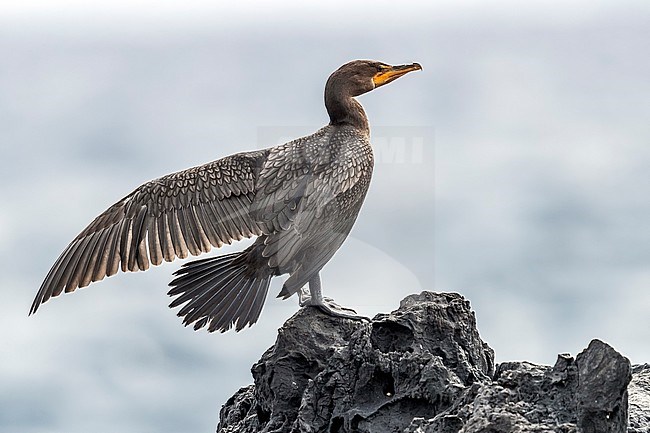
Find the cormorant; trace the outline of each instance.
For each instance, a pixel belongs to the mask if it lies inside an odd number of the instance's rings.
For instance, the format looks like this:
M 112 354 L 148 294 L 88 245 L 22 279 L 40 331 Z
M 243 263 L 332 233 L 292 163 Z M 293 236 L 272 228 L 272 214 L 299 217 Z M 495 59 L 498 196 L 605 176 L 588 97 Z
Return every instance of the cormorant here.
M 342 244 L 353 226 L 368 189 L 373 168 L 373 154 L 370 142 L 368 120 L 360 103 L 354 98 L 421 68 L 418 63 L 396 66 L 374 61 L 356 60 L 342 66 L 327 79 L 324 96 L 330 123 L 315 133 L 272 148 L 236 154 L 147 182 L 103 212 L 69 244 L 49 271 L 32 304 L 30 315 L 50 298 L 88 285 L 119 272 L 147 270 L 149 266 L 207 252 L 235 240 L 257 236 L 253 244 L 241 252 L 193 261 L 183 265 L 171 283 L 172 308 L 183 305 L 178 314 L 186 325 L 224 332 L 233 327 L 238 331 L 258 321 L 272 276 L 290 274 L 278 296 L 285 299 L 298 292 L 300 306 L 313 305 L 330 314 L 356 318 L 353 310 L 340 307 L 321 294 L 320 271 Z M 310 290 L 302 289 L 308 282 Z

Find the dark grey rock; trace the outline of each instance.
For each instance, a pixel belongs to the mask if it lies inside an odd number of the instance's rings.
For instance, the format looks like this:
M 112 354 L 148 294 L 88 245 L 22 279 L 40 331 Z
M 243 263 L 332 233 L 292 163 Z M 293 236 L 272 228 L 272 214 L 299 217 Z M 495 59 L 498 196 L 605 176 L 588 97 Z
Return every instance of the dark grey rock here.
M 378 315 L 371 321 L 357 321 L 327 316 L 314 309 L 302 309 L 284 324 L 275 343 L 252 368 L 254 385 L 240 389 L 222 408 L 217 433 L 289 432 L 366 433 L 487 433 L 544 432 L 617 433 L 626 431 L 628 414 L 627 387 L 631 377 L 630 362 L 602 341 L 594 340 L 575 358 L 560 354 L 554 367 L 521 362 L 509 362 L 498 365 L 495 372 L 493 351 L 479 336 L 474 315 L 467 301 L 459 294 L 424 292 L 404 299 L 396 312 Z M 650 366 L 635 366 L 635 377 L 630 387 L 630 432 L 648 432 Z
M 465 391 L 465 395 L 446 413 L 429 420 L 415 420 L 409 431 L 425 433 L 442 432 L 460 432 L 467 433 L 490 432 L 508 433 L 523 432 L 552 432 L 611 433 L 626 432 L 627 406 L 627 384 L 630 379 L 630 365 L 628 360 L 600 340 L 593 340 L 588 347 L 574 359 L 567 354 L 559 355 L 554 367 L 538 365 L 526 362 L 509 362 L 498 365 L 493 382 L 481 383 Z M 449 416 L 455 416 L 461 421 L 456 424 L 459 428 L 454 430 L 446 426 Z
M 627 386 L 631 379 L 631 366 L 629 360 L 616 352 L 613 348 L 599 340 L 592 340 L 587 349 L 578 355 L 576 359 L 578 370 L 578 380 L 576 393 L 577 419 L 578 425 L 584 433 L 618 432 L 625 433 L 627 429 L 627 410 L 628 406 Z

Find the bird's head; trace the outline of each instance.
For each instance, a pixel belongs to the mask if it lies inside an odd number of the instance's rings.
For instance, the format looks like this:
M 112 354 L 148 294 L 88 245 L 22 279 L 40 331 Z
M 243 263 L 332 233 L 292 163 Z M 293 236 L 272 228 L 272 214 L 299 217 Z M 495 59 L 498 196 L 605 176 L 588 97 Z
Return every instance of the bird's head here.
M 328 89 L 353 97 L 361 95 L 385 84 L 389 83 L 410 72 L 423 69 L 418 63 L 416 63 L 394 66 L 380 62 L 367 60 L 356 60 L 343 65 L 330 75 L 326 85 L 326 93 Z

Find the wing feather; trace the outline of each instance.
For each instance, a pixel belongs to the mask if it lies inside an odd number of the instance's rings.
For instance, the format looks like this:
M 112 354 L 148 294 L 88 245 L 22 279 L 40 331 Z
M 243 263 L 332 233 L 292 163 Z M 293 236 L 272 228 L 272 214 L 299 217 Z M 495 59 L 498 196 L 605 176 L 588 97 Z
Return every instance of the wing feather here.
M 192 205 L 187 209 L 191 216 L 191 219 L 196 229 L 196 238 L 200 253 L 204 253 L 211 250 L 212 246 L 202 222 L 198 214 L 199 207 Z
M 192 255 L 198 255 L 199 251 L 194 233 L 195 229 L 191 221 L 191 217 L 187 216 L 186 208 L 180 208 L 175 211 L 178 223 L 176 226 L 177 234 L 178 238 L 183 238 L 187 251 L 185 254 L 189 253 Z M 186 228 L 186 230 L 182 230 L 182 228 Z
M 74 255 L 66 267 L 66 270 L 64 274 L 64 280 L 66 281 L 66 285 L 65 289 L 66 293 L 73 291 L 78 287 L 80 270 L 82 270 L 79 265 L 83 260 L 85 254 L 88 250 L 88 245 L 92 242 L 92 237 L 87 237 L 82 240 L 78 249 L 76 250 Z
M 147 206 L 141 206 L 135 218 L 132 223 L 129 249 L 128 262 L 128 269 L 132 271 L 145 268 L 144 266 L 140 267 L 143 263 L 141 257 L 139 257 L 140 249 L 140 245 L 146 234 L 145 219 L 147 212 Z
M 75 242 L 67 247 L 59 257 L 46 277 L 44 284 L 47 283 L 51 286 L 51 290 L 45 299 L 48 299 L 52 296 L 57 296 L 62 293 L 65 286 L 65 281 L 64 277 L 66 268 L 73 257 L 80 244 L 79 242 Z
M 222 245 L 216 233 L 211 221 L 207 215 L 207 210 L 205 206 L 194 206 L 193 209 L 197 218 L 199 225 L 202 229 L 203 233 L 202 242 L 202 248 L 204 252 L 210 251 L 210 245 L 218 246 Z
M 224 230 L 223 234 L 224 238 L 228 240 L 226 243 L 230 244 L 232 240 L 239 240 L 234 232 L 237 232 L 231 221 L 232 216 L 230 212 L 226 209 L 225 204 L 225 200 L 214 202 L 212 204 L 213 209 L 216 210 L 215 214 L 220 215 L 224 215 L 226 216 L 218 221 L 223 223 Z
M 173 261 L 175 257 L 175 252 L 173 244 L 173 240 L 171 236 L 171 231 L 168 220 L 169 215 L 164 213 L 158 217 L 159 237 L 162 248 L 164 260 L 167 262 Z
M 151 262 L 154 266 L 160 265 L 163 260 L 163 254 L 158 225 L 159 218 L 150 218 L 148 223 L 147 234 L 147 239 L 149 247 L 150 256 Z
M 216 201 L 212 201 L 207 203 L 204 207 L 216 228 L 216 232 L 220 240 L 220 243 L 223 244 L 230 243 L 229 238 L 226 233 L 227 231 L 223 220 L 216 217 L 219 213 L 219 210 L 216 205 Z
M 126 272 L 129 270 L 128 265 L 128 260 L 129 254 L 131 247 L 132 229 L 133 221 L 132 219 L 126 219 L 121 223 L 120 242 L 120 253 L 121 271 Z M 84 239 L 92 238 L 92 235 L 90 235 Z
M 100 244 L 98 246 L 97 250 L 98 254 L 93 271 L 92 276 L 92 282 L 98 281 L 103 278 L 106 274 L 106 270 L 109 252 L 109 249 L 106 247 L 109 241 L 113 229 L 109 229 L 102 232 Z
M 120 244 L 119 240 L 122 227 L 126 222 L 125 220 L 121 220 L 118 224 L 112 227 L 113 232 L 111 236 L 110 249 L 109 258 L 107 264 L 107 276 L 111 276 L 115 274 L 119 271 L 120 259 L 121 256 L 120 251 Z
M 79 287 L 84 287 L 90 284 L 99 251 L 96 245 L 100 242 L 102 235 L 98 236 L 93 236 L 88 246 L 88 254 L 84 254 L 82 258 L 83 261 L 79 263 L 78 268 Z
M 247 225 L 245 221 L 241 217 L 240 219 L 239 210 L 234 207 L 232 200 L 225 200 L 220 202 L 222 204 L 225 211 L 229 216 L 228 222 L 230 223 L 230 230 L 229 234 L 231 238 L 238 240 L 244 239 L 245 234 Z

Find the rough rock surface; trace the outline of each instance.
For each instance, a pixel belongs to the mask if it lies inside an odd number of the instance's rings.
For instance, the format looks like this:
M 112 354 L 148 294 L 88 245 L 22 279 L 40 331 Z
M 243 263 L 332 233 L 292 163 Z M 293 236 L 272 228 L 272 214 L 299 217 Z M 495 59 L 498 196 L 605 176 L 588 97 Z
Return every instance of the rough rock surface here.
M 646 433 L 650 432 L 650 364 L 635 365 L 632 370 L 632 381 L 628 387 L 629 397 L 629 418 L 628 433 Z
M 630 362 L 605 343 L 595 339 L 575 358 L 560 354 L 554 367 L 521 362 L 507 362 L 494 367 L 494 352 L 479 336 L 474 315 L 467 301 L 459 294 L 424 292 L 404 298 L 396 312 L 378 315 L 371 321 L 357 321 L 327 316 L 314 309 L 302 309 L 284 324 L 275 343 L 252 368 L 254 384 L 239 390 L 221 409 L 218 433 L 288 432 L 366 433 L 437 433 L 582 432 L 587 433 L 626 432 L 628 416 L 628 384 L 631 378 Z M 630 386 L 630 432 L 649 432 L 650 365 L 634 367 L 634 378 Z

